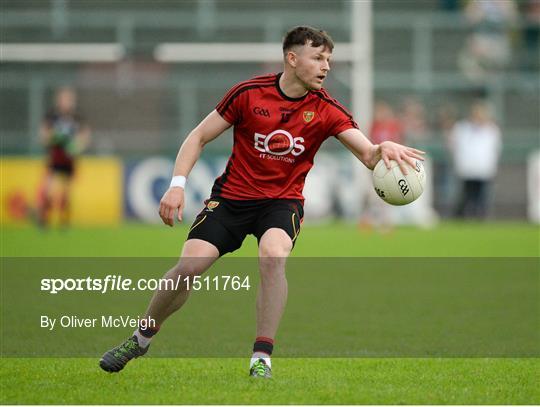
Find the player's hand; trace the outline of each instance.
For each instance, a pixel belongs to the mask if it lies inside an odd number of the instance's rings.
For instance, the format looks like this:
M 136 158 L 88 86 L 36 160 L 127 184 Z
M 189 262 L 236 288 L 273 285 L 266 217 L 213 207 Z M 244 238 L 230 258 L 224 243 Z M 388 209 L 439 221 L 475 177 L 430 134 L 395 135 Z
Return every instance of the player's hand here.
M 424 160 L 423 156 L 426 152 L 389 141 L 385 141 L 378 146 L 374 154 L 374 158 L 373 167 L 380 159 L 384 160 L 386 167 L 390 170 L 390 161 L 393 160 L 397 162 L 404 176 L 408 174 L 407 163 L 410 167 L 415 168 L 415 160 Z
M 180 187 L 172 187 L 167 190 L 163 196 L 160 202 L 159 214 L 162 220 L 166 225 L 173 226 L 174 224 L 174 219 L 175 211 L 178 210 L 177 219 L 182 222 L 182 215 L 184 204 L 184 189 Z

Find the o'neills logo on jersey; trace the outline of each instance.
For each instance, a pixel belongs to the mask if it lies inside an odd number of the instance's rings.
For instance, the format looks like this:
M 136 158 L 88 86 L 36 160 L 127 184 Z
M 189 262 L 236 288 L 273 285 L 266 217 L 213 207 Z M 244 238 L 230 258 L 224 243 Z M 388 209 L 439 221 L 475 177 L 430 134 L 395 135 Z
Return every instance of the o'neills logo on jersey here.
M 279 129 L 267 135 L 255 133 L 254 140 L 254 146 L 258 151 L 277 156 L 283 156 L 290 153 L 294 156 L 298 156 L 305 151 L 305 147 L 303 146 L 304 138 L 300 137 L 294 137 L 287 131 Z

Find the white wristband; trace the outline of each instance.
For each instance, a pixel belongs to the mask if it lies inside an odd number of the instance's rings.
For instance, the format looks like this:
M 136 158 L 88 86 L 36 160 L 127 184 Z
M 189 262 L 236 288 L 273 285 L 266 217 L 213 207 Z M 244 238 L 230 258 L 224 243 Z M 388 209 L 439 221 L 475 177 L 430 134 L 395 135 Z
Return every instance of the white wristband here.
M 186 177 L 184 176 L 173 176 L 170 184 L 170 188 L 175 187 L 180 187 L 184 189 L 185 189 L 186 179 Z

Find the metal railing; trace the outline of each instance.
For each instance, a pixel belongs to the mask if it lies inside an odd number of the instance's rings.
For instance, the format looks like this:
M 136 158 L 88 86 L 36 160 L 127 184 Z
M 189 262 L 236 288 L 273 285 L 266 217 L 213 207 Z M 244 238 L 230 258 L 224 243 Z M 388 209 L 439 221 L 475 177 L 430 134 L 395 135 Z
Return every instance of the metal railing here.
M 154 61 L 153 52 L 162 42 L 220 42 L 240 41 L 253 42 L 253 37 L 244 33 L 253 33 L 262 42 L 280 41 L 283 34 L 289 27 L 308 21 L 312 25 L 324 27 L 339 41 L 349 41 L 350 24 L 348 2 L 340 3 L 330 12 L 291 9 L 284 13 L 281 9 L 259 12 L 255 9 L 237 10 L 218 9 L 217 1 L 208 0 L 199 2 L 178 11 L 109 9 L 105 12 L 98 10 L 70 10 L 65 1 L 53 1 L 50 10 L 2 10 L 0 21 L 1 40 L 17 38 L 18 33 L 25 33 L 17 42 L 44 42 L 44 34 L 47 41 L 72 42 L 75 36 L 80 42 L 91 41 L 99 34 L 100 41 L 118 43 L 125 51 L 125 60 Z M 446 45 L 437 43 L 435 35 L 439 30 L 449 30 L 465 37 L 470 27 L 463 15 L 455 13 L 405 11 L 398 14 L 387 12 L 374 13 L 373 25 L 375 36 L 389 30 L 404 32 L 410 39 L 401 61 L 396 61 L 396 67 L 374 70 L 375 91 L 395 91 L 428 93 L 436 91 L 453 92 L 465 92 L 479 88 L 477 84 L 467 80 L 455 67 L 443 71 L 434 69 L 434 48 Z M 56 68 L 47 68 L 17 64 L 3 63 L 0 69 L 0 91 L 13 90 L 26 93 L 29 105 L 26 121 L 22 116 L 20 129 L 11 131 L 1 129 L 4 137 L 28 140 L 29 134 L 35 132 L 44 113 L 45 95 L 47 91 L 76 78 L 77 65 L 60 65 Z M 218 93 L 224 91 L 224 77 L 191 75 L 187 73 L 173 72 L 158 80 L 149 79 L 146 83 L 123 81 L 120 68 L 117 76 L 93 74 L 94 81 L 83 83 L 77 81 L 77 86 L 111 88 L 134 87 L 139 88 L 147 86 L 156 89 L 175 89 L 177 93 L 174 111 L 178 112 L 180 128 L 174 132 L 184 132 L 196 122 L 202 93 L 214 90 Z M 495 106 L 499 120 L 504 127 L 508 108 L 506 98 L 508 92 L 534 93 L 532 99 L 540 103 L 540 82 L 537 70 L 524 71 L 514 65 L 503 73 L 492 78 L 482 85 Z M 528 140 L 533 140 L 537 127 L 516 130 Z M 348 78 L 337 70 L 336 75 L 341 85 L 347 86 Z M 521 20 L 514 25 L 514 30 L 524 29 L 529 23 Z M 458 52 L 454 46 L 448 49 L 449 54 Z M 37 145 L 30 143 L 30 151 L 34 151 Z M 222 37 L 223 32 L 228 32 L 226 41 Z M 375 61 L 379 51 L 374 47 Z M 114 129 L 104 130 L 114 134 Z M 165 129 L 166 134 L 174 131 Z

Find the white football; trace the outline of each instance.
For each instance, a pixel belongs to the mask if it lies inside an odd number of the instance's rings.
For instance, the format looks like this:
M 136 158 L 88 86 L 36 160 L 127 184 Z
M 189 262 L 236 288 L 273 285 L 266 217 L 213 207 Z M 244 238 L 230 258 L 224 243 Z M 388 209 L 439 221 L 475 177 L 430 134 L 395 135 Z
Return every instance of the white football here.
M 424 191 L 426 180 L 426 176 L 423 164 L 420 160 L 415 160 L 415 168 L 410 168 L 407 175 L 403 174 L 397 162 L 392 160 L 390 162 L 392 168 L 388 169 L 383 160 L 379 160 L 373 171 L 373 183 L 375 191 L 381 199 L 390 204 L 395 205 L 405 205 L 414 201 L 420 197 Z

